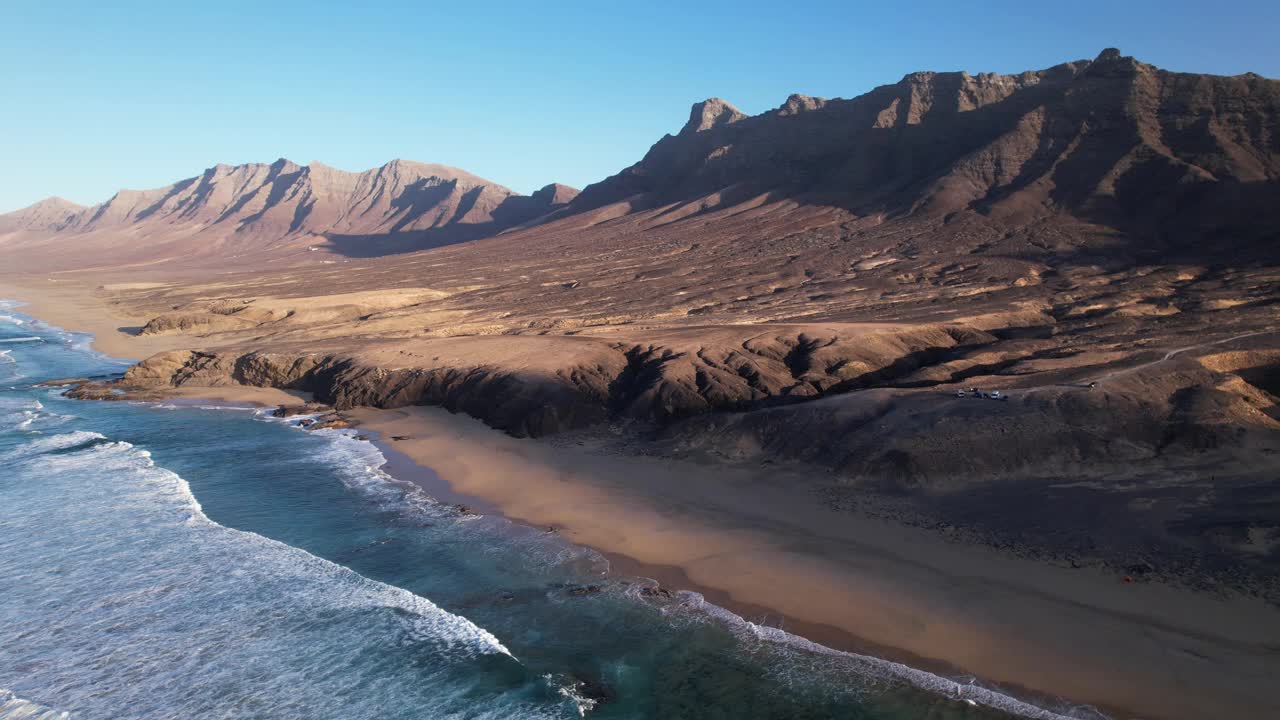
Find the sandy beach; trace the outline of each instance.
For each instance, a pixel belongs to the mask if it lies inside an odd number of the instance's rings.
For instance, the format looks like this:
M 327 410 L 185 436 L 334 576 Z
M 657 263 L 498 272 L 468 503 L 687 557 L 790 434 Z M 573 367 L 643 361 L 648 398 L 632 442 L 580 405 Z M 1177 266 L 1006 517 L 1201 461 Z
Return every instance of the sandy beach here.
M 59 327 L 93 334 L 92 346 L 100 352 L 122 359 L 139 360 L 157 352 L 182 347 L 181 339 L 173 337 L 138 337 L 135 331 L 149 319 L 144 315 L 134 315 L 124 306 L 108 304 L 95 295 L 98 285 L 79 280 L 29 277 L 0 277 L 0 298 L 18 300 L 26 303 L 22 311 Z
M 844 642 L 897 649 L 930 665 L 958 667 L 987 679 L 1090 702 L 1122 716 L 1184 718 L 1261 716 L 1279 708 L 1264 687 L 1280 666 L 1273 644 L 1280 640 L 1280 612 L 1256 600 L 1216 598 L 1155 584 L 1125 584 L 1119 577 L 1087 569 L 1072 570 L 1003 556 L 986 548 L 948 543 L 922 532 L 827 509 L 802 490 L 805 480 L 771 473 L 735 472 L 661 459 L 605 457 L 511 438 L 470 419 L 428 407 L 393 410 L 360 409 L 351 413 L 365 429 L 376 431 L 396 449 L 439 474 L 455 491 L 488 500 L 507 516 L 540 526 L 550 526 L 573 541 L 635 560 L 641 566 L 622 569 L 644 573 L 644 566 L 674 567 L 697 587 L 716 590 L 733 602 L 765 609 L 813 628 L 838 630 L 813 639 L 835 645 Z
M 611 455 L 510 437 L 475 420 L 434 408 L 417 407 L 392 410 L 359 409 L 346 413 L 394 452 L 435 473 L 458 496 L 474 497 L 513 520 L 553 529 L 572 541 L 598 549 L 614 559 L 615 571 L 655 577 L 674 590 L 695 589 L 751 619 L 775 625 L 833 647 L 867 652 L 950 673 L 972 673 L 985 680 L 1094 705 L 1117 717 L 1199 718 L 1277 716 L 1280 705 L 1267 686 L 1280 671 L 1280 610 L 1255 599 L 1218 597 L 1154 583 L 1127 584 L 1114 574 L 1092 568 L 1072 569 L 1011 557 L 986 547 L 950 542 L 940 535 L 825 507 L 812 491 L 821 480 L 766 468 L 735 469 L 656 458 Z M 101 333 L 94 346 L 113 355 L 134 358 L 183 343 L 181 335 L 143 341 L 115 330 L 131 319 L 107 309 L 85 288 L 41 291 L 6 285 L 1 294 L 32 302 L 22 310 L 70 329 Z M 256 388 L 176 388 L 173 397 L 267 404 L 298 401 L 293 394 Z

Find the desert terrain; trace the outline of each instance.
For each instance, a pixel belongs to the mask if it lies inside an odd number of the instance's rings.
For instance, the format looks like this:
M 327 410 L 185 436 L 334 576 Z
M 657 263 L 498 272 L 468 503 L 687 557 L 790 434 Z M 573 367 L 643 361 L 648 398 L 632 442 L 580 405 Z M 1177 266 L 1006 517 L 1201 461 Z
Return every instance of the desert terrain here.
M 1278 708 L 1258 690 L 1280 667 L 1280 98 L 1277 80 L 1170 73 L 1109 50 L 1094 59 L 1016 75 L 916 73 L 850 101 L 791 96 L 776 110 L 748 117 L 720 99 L 697 103 L 680 132 L 660 139 L 638 163 L 579 192 L 554 183 L 527 197 L 454 168 L 398 161 L 361 174 L 295 163 L 214 168 L 164 189 L 124 192 L 90 209 L 54 199 L 0 218 L 0 296 L 30 301 L 32 313 L 64 327 L 93 331 L 103 352 L 142 361 L 122 376 L 81 387 L 87 397 L 233 393 L 245 386 L 309 394 L 508 514 L 647 564 L 679 568 L 694 583 L 737 600 L 1015 685 L 1152 717 L 1265 716 Z M 472 417 L 452 442 L 444 415 L 424 405 Z M 769 590 L 782 581 L 811 589 L 805 602 Z M 483 465 L 486 446 L 518 460 Z M 1064 618 L 1059 629 L 1032 628 L 1049 613 Z

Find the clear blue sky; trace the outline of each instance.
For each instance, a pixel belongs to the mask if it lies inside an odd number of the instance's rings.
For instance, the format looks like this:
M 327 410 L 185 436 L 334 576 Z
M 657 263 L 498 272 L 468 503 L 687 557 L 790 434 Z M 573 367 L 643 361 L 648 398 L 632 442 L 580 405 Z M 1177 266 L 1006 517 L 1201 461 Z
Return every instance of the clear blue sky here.
M 1133 1 L 1055 3 L 1051 9 L 1032 2 L 766 2 L 499 2 L 284 3 L 60 2 L 53 0 L 0 0 L 0 213 L 55 194 L 86 204 L 106 200 L 118 187 L 157 188 L 214 164 L 268 161 L 283 156 L 302 163 L 317 160 L 345 169 L 364 170 L 396 157 L 455 165 L 526 193 L 554 180 L 581 187 L 635 162 L 656 139 L 684 124 L 691 102 L 720 96 L 752 114 L 777 106 L 792 92 L 849 98 L 915 70 L 1022 71 L 1095 55 L 1107 45 L 1168 69 L 1229 74 L 1251 71 L 1280 78 L 1280 2 Z

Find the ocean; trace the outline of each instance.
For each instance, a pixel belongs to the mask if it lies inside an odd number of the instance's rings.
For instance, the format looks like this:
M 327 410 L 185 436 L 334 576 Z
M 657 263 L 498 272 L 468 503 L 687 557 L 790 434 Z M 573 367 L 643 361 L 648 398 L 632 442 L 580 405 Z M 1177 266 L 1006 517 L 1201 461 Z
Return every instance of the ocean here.
M 392 719 L 405 718 L 912 718 L 1101 718 L 1091 709 L 1060 702 L 1022 700 L 968 677 L 942 677 L 872 657 L 828 650 L 771 627 L 749 622 L 686 591 L 664 598 L 645 594 L 652 581 L 611 575 L 605 557 L 551 534 L 494 516 L 464 513 L 383 472 L 381 451 L 349 430 L 307 431 L 254 409 L 154 403 L 72 401 L 34 383 L 53 378 L 110 375 L 128 366 L 89 349 L 89 337 L 43 324 L 0 302 L 0 717 L 101 719 L 218 718 Z

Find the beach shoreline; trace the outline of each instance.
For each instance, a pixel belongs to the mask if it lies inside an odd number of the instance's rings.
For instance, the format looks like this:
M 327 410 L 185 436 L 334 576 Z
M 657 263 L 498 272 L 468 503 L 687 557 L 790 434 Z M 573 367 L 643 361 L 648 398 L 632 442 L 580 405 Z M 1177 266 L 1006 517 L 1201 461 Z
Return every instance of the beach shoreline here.
M 871 643 L 837 627 L 811 624 L 784 615 L 775 609 L 737 601 L 728 593 L 717 588 L 699 584 L 678 566 L 647 563 L 623 553 L 592 547 L 609 561 L 610 575 L 653 580 L 661 592 L 693 591 L 701 595 L 707 602 L 730 611 L 752 624 L 779 629 L 835 650 L 868 655 L 909 665 L 914 668 L 950 677 L 962 673 L 961 669 L 904 652 L 900 649 Z M 534 525 L 519 518 L 506 515 L 499 504 L 488 498 L 459 491 L 428 466 L 419 463 L 396 447 L 396 442 L 364 425 L 356 425 L 363 437 L 376 446 L 386 459 L 382 470 L 397 480 L 414 484 L 438 502 L 463 508 L 468 512 L 497 515 L 511 522 L 548 532 L 562 532 L 559 528 Z
M 1247 694 L 1275 664 L 1260 636 L 1275 632 L 1275 608 L 1247 598 L 1224 599 L 1157 584 L 1130 584 L 1097 569 L 1068 570 L 1025 559 L 1007 557 L 990 548 L 945 542 L 924 531 L 824 508 L 807 496 L 787 498 L 796 488 L 784 480 L 784 490 L 760 485 L 761 478 L 666 459 L 601 457 L 505 436 L 470 418 L 454 416 L 439 408 L 361 409 L 345 413 L 392 448 L 439 475 L 456 494 L 481 498 L 507 517 L 537 527 L 553 527 L 568 540 L 602 551 L 621 573 L 653 578 L 671 589 L 691 589 L 750 620 L 766 614 L 783 620 L 784 630 L 832 648 L 874 655 L 943 674 L 970 673 L 1014 692 L 1082 700 L 1115 717 L 1208 717 L 1239 701 L 1236 717 L 1262 716 Z M 747 498 L 757 509 L 705 503 L 720 498 Z M 1194 668 L 1201 673 L 1199 688 L 1178 681 Z
M 140 336 L 136 333 L 147 319 L 144 315 L 133 314 L 121 306 L 107 303 L 95 294 L 95 286 L 76 280 L 60 280 L 48 278 L 43 281 L 30 277 L 0 276 L 0 298 L 16 300 L 23 303 L 22 312 L 64 329 L 92 335 L 91 347 L 104 354 L 119 359 L 137 361 L 156 353 L 181 347 L 182 339 L 178 337 Z
M 618 573 L 651 578 L 672 590 L 692 590 L 748 619 L 769 615 L 784 619 L 784 630 L 836 649 L 867 653 L 946 673 L 960 668 L 997 685 L 1089 703 L 1116 717 L 1264 717 L 1280 708 L 1265 692 L 1268 678 L 1280 669 L 1280 611 L 1248 597 L 1225 599 L 1152 583 L 1128 585 L 1108 573 L 1089 568 L 1072 570 L 1003 555 L 989 548 L 949 543 L 927 532 L 824 508 L 806 489 L 805 479 L 777 470 L 751 472 L 658 458 L 606 456 L 510 437 L 473 420 L 435 408 L 415 407 L 390 410 L 363 408 L 345 412 L 364 430 L 376 432 L 396 478 L 430 472 L 459 497 L 478 498 L 506 518 L 538 527 L 552 526 L 568 540 L 603 552 Z M 107 354 L 134 358 L 185 344 L 182 336 L 165 336 L 158 351 L 118 331 L 120 321 L 83 287 L 32 295 L 16 284 L 0 283 L 1 295 L 35 302 L 21 311 L 68 329 L 87 332 L 111 328 L 119 336 L 93 345 Z M 279 390 L 242 387 L 176 388 L 172 398 L 274 405 L 299 400 Z

